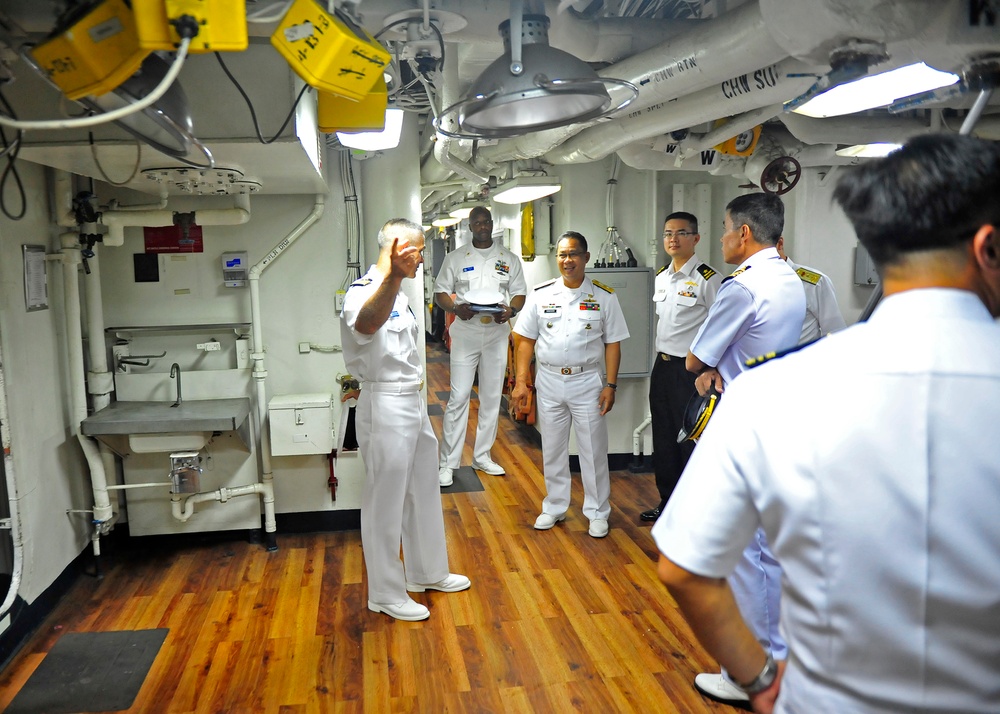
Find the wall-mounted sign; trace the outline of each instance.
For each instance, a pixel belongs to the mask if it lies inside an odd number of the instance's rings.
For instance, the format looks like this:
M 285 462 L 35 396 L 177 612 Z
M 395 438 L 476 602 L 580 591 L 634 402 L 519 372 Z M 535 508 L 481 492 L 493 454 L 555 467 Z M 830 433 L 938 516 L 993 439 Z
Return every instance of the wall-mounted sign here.
M 45 260 L 46 253 L 44 245 L 22 245 L 23 257 L 24 285 L 26 311 L 48 310 L 46 269 Z

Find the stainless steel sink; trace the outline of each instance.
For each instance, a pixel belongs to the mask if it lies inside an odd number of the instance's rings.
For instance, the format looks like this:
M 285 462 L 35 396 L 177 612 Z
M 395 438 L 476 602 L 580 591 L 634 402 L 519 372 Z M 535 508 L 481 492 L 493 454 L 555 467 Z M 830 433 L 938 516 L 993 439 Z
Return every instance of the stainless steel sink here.
M 118 401 L 81 421 L 82 433 L 99 439 L 120 454 L 130 451 L 137 453 L 164 452 L 183 450 L 197 450 L 203 447 L 214 432 L 237 431 L 248 448 L 250 438 L 248 420 L 250 405 L 249 397 L 220 399 L 187 400 L 176 406 L 169 402 L 149 401 Z

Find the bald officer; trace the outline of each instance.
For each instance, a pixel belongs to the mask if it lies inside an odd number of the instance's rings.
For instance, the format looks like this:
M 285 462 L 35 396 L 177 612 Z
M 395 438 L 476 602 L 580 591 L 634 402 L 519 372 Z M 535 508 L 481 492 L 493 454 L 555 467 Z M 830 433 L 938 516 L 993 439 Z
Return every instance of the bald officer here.
M 477 370 L 479 374 L 479 407 L 472 467 L 491 475 L 504 475 L 504 469 L 493 460 L 490 451 L 496 438 L 501 397 L 506 369 L 510 329 L 509 321 L 523 306 L 527 290 L 520 259 L 492 239 L 493 223 L 491 213 L 485 207 L 476 207 L 469 213 L 472 243 L 460 247 L 446 255 L 434 285 L 436 304 L 445 311 L 455 314 L 456 318 L 450 327 L 451 342 L 450 361 L 450 394 L 443 420 L 443 435 L 439 469 L 439 483 L 443 488 L 453 484 L 453 470 L 460 466 L 468 422 L 470 397 Z M 493 293 L 498 301 L 499 313 L 477 313 L 471 304 L 476 293 Z
M 655 339 L 656 355 L 650 378 L 649 399 L 653 444 L 653 467 L 659 499 L 658 505 L 639 514 L 642 521 L 655 521 L 672 493 L 694 447 L 691 441 L 677 442 L 687 404 L 695 392 L 694 375 L 686 369 L 685 357 L 714 300 L 722 279 L 718 272 L 695 256 L 695 248 L 700 240 L 697 218 L 692 213 L 676 212 L 666 216 L 663 231 L 663 245 L 670 262 L 657 272 L 654 285 L 653 304 L 658 318 Z
M 576 434 L 584 494 L 583 514 L 590 520 L 589 534 L 598 539 L 608 534 L 610 483 L 608 460 L 608 430 L 605 417 L 613 408 L 621 355 L 620 342 L 630 336 L 618 300 L 611 288 L 585 277 L 585 269 L 590 257 L 584 235 L 568 230 L 557 242 L 557 262 L 562 277 L 540 284 L 531 293 L 513 331 L 525 338 L 519 341 L 516 356 L 516 384 L 511 396 L 516 409 L 525 410 L 531 388 L 530 363 L 533 352 L 536 358 L 537 413 L 541 428 L 546 496 L 533 528 L 545 531 L 564 519 L 570 503 L 571 485 L 568 448 L 571 423 Z
M 341 337 L 347 370 L 362 382 L 356 413 L 357 437 L 367 473 L 361 504 L 362 543 L 368 579 L 368 609 L 401 620 L 414 621 L 429 618 L 429 610 L 406 593 L 433 590 L 452 592 L 468 589 L 470 582 L 465 576 L 449 573 L 441 500 L 434 482 L 438 447 L 422 397 L 423 369 L 417 349 L 418 324 L 401 287 L 403 278 L 414 278 L 423 260 L 424 238 L 421 226 L 406 219 L 389 220 L 377 236 L 380 250 L 377 263 L 348 289 L 341 318 Z M 405 567 L 399 556 L 401 544 Z

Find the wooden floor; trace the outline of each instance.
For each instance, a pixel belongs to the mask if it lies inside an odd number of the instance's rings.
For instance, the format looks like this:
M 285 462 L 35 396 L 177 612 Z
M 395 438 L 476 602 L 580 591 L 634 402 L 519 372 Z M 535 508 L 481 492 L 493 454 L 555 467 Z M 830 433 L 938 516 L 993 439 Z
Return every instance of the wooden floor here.
M 701 697 L 690 684 L 697 671 L 717 671 L 715 664 L 696 643 L 655 574 L 656 547 L 636 514 L 656 501 L 651 474 L 612 473 L 611 533 L 604 540 L 589 537 L 577 477 L 567 520 L 548 532 L 531 528 L 544 494 L 540 450 L 504 415 L 493 457 L 509 471 L 506 477 L 481 476 L 486 491 L 442 495 L 452 571 L 469 575 L 474 585 L 466 592 L 414 594 L 432 613 L 427 622 L 405 623 L 368 611 L 360 534 L 356 531 L 279 536 L 277 553 L 239 540 L 168 544 L 150 552 L 120 554 L 101 581 L 85 575 L 0 676 L 0 711 L 7 706 L 61 634 L 169 627 L 169 634 L 130 712 L 296 713 L 301 712 L 732 712 L 737 710 Z M 445 352 L 430 348 L 430 403 L 448 388 Z M 431 419 L 440 434 L 441 416 Z

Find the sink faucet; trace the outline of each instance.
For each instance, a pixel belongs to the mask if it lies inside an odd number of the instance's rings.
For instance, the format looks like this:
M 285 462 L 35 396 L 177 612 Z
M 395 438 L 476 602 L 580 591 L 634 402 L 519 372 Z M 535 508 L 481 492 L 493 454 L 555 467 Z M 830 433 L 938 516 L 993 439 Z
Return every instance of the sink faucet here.
M 170 371 L 170 378 L 176 378 L 177 382 L 176 399 L 175 403 L 170 406 L 172 407 L 176 407 L 180 405 L 182 401 L 181 370 L 178 363 L 172 363 Z

